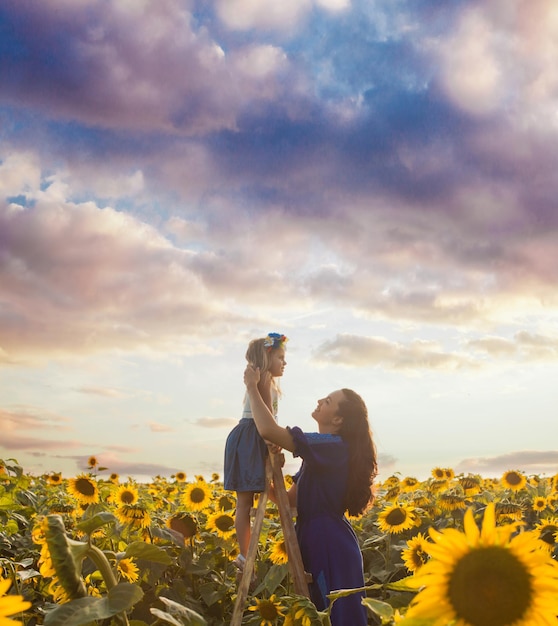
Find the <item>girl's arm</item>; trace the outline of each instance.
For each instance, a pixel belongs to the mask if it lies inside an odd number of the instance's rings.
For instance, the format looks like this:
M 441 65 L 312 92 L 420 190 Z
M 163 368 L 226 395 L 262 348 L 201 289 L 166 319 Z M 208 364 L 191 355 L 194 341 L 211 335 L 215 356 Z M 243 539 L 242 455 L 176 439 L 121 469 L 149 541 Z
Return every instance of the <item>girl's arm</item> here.
M 244 380 L 249 398 L 253 417 L 259 433 L 262 438 L 290 451 L 294 451 L 294 442 L 292 437 L 288 430 L 278 425 L 271 411 L 262 398 L 258 386 L 260 375 L 259 368 L 254 369 L 250 364 L 245 368 Z
M 272 375 L 267 371 L 260 375 L 260 379 L 257 385 L 259 391 L 263 401 L 273 414 L 271 386 Z

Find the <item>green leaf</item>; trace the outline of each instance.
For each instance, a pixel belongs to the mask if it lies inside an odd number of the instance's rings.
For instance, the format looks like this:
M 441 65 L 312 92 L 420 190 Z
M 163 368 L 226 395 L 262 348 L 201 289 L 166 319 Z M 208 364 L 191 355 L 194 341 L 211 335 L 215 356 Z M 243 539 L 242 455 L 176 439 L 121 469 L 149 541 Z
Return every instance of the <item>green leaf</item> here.
M 168 612 L 161 611 L 158 609 L 151 608 L 150 611 L 160 619 L 164 619 L 170 623 L 179 626 L 189 625 L 198 626 L 207 626 L 207 622 L 201 615 L 189 608 L 161 595 L 159 600 L 167 606 Z
M 362 604 L 363 604 L 374 613 L 379 616 L 383 624 L 389 623 L 394 615 L 394 611 L 393 607 L 389 604 L 372 598 L 362 598 Z
M 100 598 L 88 597 L 80 598 L 59 606 L 47 614 L 44 621 L 44 626 L 82 626 L 96 620 L 106 619 L 129 609 L 143 597 L 143 592 L 139 586 L 128 583 L 121 583 L 110 590 L 106 597 Z
M 77 524 L 76 528 L 84 532 L 89 535 L 99 528 L 103 526 L 117 521 L 116 517 L 110 512 L 101 512 L 96 514 L 92 517 L 84 520 Z
M 125 558 L 134 557 L 139 558 L 166 565 L 172 564 L 172 559 L 165 550 L 157 546 L 138 541 L 129 544 L 125 551 Z
M 280 564 L 282 565 L 275 564 L 269 569 L 261 586 L 262 586 L 271 594 L 273 594 L 282 582 L 287 574 L 288 572 L 288 564 Z
M 159 609 L 155 608 L 150 608 L 150 612 L 156 617 L 160 620 L 173 625 L 174 626 L 184 626 L 185 622 L 179 620 L 175 618 L 171 615 Z
M 409 576 L 394 582 L 386 583 L 385 588 L 390 590 L 411 592 L 413 593 L 417 593 L 419 588 L 417 586 L 416 582 L 412 582 L 415 576 Z

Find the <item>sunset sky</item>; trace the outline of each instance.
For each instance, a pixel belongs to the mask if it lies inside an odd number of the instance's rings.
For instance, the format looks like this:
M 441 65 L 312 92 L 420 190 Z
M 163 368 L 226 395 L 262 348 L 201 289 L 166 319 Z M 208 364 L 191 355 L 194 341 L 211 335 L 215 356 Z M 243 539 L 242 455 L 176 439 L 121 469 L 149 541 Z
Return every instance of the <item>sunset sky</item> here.
M 558 468 L 558 4 L 553 0 L 66 0 L 3 0 L 0 6 L 0 459 L 16 459 L 30 474 L 61 471 L 66 478 L 85 470 L 91 454 L 109 471 L 143 480 L 184 470 L 188 475 L 222 473 L 224 440 L 242 412 L 244 356 L 249 340 L 274 331 L 289 336 L 278 421 L 312 431 L 316 400 L 341 387 L 353 387 L 367 402 L 383 478 L 394 472 L 425 479 L 436 465 L 494 477 L 510 469 L 554 475 Z M 287 470 L 300 465 L 288 454 Z

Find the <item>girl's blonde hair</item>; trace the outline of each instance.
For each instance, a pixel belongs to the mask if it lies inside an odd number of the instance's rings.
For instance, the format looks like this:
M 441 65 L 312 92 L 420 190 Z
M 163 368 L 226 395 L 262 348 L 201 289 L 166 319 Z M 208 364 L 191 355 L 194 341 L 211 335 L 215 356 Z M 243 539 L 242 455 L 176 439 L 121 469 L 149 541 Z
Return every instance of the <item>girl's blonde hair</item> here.
M 288 339 L 283 335 L 279 335 L 275 332 L 263 338 L 253 339 L 249 344 L 245 355 L 247 362 L 260 369 L 261 374 L 269 370 L 271 363 L 271 357 L 274 351 L 284 346 Z M 272 384 L 278 393 L 280 393 L 279 385 L 275 378 L 276 377 L 272 377 Z

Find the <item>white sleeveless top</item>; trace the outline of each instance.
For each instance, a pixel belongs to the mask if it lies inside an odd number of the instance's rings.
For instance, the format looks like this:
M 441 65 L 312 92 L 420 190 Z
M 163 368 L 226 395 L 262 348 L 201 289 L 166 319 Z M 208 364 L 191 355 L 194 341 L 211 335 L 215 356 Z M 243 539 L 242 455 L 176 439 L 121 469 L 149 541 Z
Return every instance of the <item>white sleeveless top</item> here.
M 272 412 L 276 422 L 278 421 L 278 394 L 276 389 L 272 388 L 271 389 Z M 242 415 L 242 418 L 253 419 L 250 402 L 248 394 L 246 394 L 244 401 L 244 407 Z

